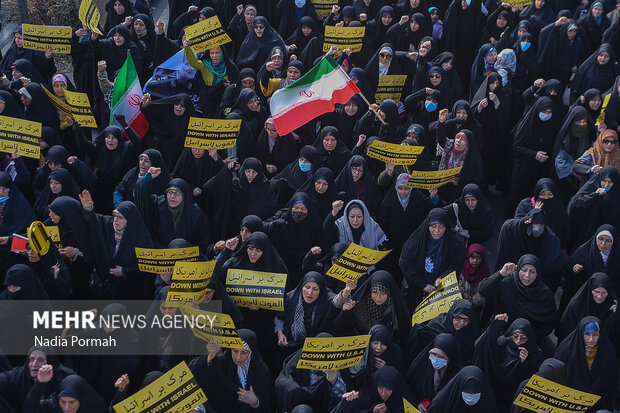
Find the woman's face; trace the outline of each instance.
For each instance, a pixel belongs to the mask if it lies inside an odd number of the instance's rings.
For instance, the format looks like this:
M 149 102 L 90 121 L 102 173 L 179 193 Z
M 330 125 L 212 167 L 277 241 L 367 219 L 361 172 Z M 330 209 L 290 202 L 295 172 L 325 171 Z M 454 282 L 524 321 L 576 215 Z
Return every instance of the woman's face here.
M 602 252 L 606 252 L 611 247 L 613 242 L 611 238 L 607 235 L 605 234 L 601 234 L 597 237 L 596 241 L 598 249 Z
M 197 159 L 199 159 L 204 155 L 205 151 L 204 149 L 196 148 L 191 148 L 192 155 Z
M 116 210 L 112 212 L 113 220 L 113 227 L 115 231 L 120 231 L 124 230 L 127 224 L 127 221 L 125 217 L 117 211 Z
M 411 194 L 412 188 L 409 187 L 405 185 L 399 185 L 397 189 L 398 196 L 403 200 L 407 198 Z
M 470 211 L 472 211 L 476 208 L 478 201 L 475 197 L 471 196 L 466 196 L 465 199 L 465 203 L 467 207 Z
M 171 188 L 166 191 L 167 200 L 168 204 L 171 208 L 175 208 L 179 206 L 183 201 L 183 194 L 179 191 L 176 189 Z
M 220 48 L 213 48 L 209 50 L 209 55 L 211 60 L 214 65 L 218 65 L 221 61 L 221 57 L 222 53 L 219 49 Z
M 500 84 L 499 80 L 496 80 L 492 82 L 488 85 L 489 87 L 489 91 L 495 91 L 499 85 Z
M 583 334 L 584 340 L 585 343 L 587 348 L 593 348 L 597 346 L 600 336 L 600 332 L 595 332 L 597 333 L 585 333 Z
M 357 229 L 361 227 L 363 223 L 364 218 L 363 211 L 358 207 L 354 207 L 349 210 L 348 217 L 348 219 L 349 223 L 352 228 Z
M 602 6 L 597 4 L 597 5 L 593 7 L 591 12 L 593 17 L 597 18 L 601 16 L 603 11 L 603 7 Z
M 56 225 L 58 225 L 60 221 L 61 217 L 55 213 L 51 210 L 50 210 L 48 215 L 51 221 Z
M 388 14 L 381 16 L 382 25 L 386 26 L 390 25 L 393 19 L 392 15 Z
M 214 296 L 215 290 L 210 288 L 207 288 L 205 292 L 205 295 L 203 296 L 202 303 L 210 303 Z
M 381 64 L 385 65 L 387 64 L 391 61 L 392 57 L 389 53 L 385 52 L 380 52 L 379 56 L 379 60 Z
M 254 8 L 248 7 L 244 12 L 244 19 L 246 23 L 246 25 L 250 25 L 253 23 L 254 19 L 256 16 L 256 11 Z
M 63 396 L 59 398 L 59 406 L 62 412 L 63 413 L 77 413 L 79 409 L 80 405 L 80 403 L 76 398 L 65 396 Z
M 301 29 L 302 34 L 307 37 L 308 35 L 309 37 L 312 33 L 312 28 L 308 26 L 302 26 Z
M 143 21 L 139 19 L 135 19 L 133 23 L 134 32 L 139 36 L 143 34 L 146 28 L 146 27 Z
M 535 2 L 534 4 L 536 9 L 540 9 L 544 6 L 545 2 L 545 0 L 535 0 Z
M 115 11 L 118 15 L 122 15 L 125 11 L 125 8 L 121 2 L 117 0 L 114 4 L 114 6 L 113 6 Z
M 420 3 L 420 0 L 409 0 L 410 7 L 414 9 L 418 7 Z
M 248 101 L 247 106 L 250 111 L 259 112 L 260 110 L 260 101 L 258 97 L 255 97 Z
M 110 150 L 115 150 L 118 146 L 118 140 L 114 135 L 110 134 L 105 137 L 105 144 L 107 149 Z
M 468 145 L 468 141 L 466 135 L 463 133 L 458 133 L 455 138 L 454 143 L 454 147 L 456 151 L 460 153 L 466 150 L 467 150 Z
M 553 199 L 554 197 L 554 193 L 550 190 L 544 190 L 539 194 L 539 198 L 547 200 L 548 199 Z
M 471 320 L 469 319 L 471 318 L 463 314 L 461 314 L 456 316 L 452 319 L 453 323 L 453 327 L 454 327 L 456 331 L 458 331 L 463 328 L 467 326 Z
M 236 366 L 240 367 L 244 365 L 247 361 L 251 353 L 251 352 L 245 349 L 243 349 L 233 348 L 231 352 L 233 361 Z
M 377 291 L 372 291 L 371 293 L 371 297 L 375 304 L 379 306 L 383 305 L 387 300 L 388 296 L 385 292 Z
M 602 304 L 606 299 L 608 295 L 608 291 L 603 287 L 598 287 L 593 290 L 592 291 L 593 298 L 597 305 L 598 304 Z
M 438 240 L 443 236 L 446 230 L 446 226 L 440 223 L 434 223 L 429 226 L 429 232 L 433 239 Z
M 418 31 L 420 26 L 418 22 L 417 21 L 412 19 L 411 21 L 410 19 L 410 29 L 412 32 L 416 32 Z
M 177 311 L 177 307 L 169 307 L 165 305 L 165 301 L 161 301 L 159 305 L 159 310 L 161 315 L 166 318 L 172 318 L 176 312 Z
M 22 34 L 18 33 L 14 33 L 14 40 L 18 48 L 22 48 L 23 46 L 23 39 Z
M 601 106 L 602 102 L 602 100 L 600 96 L 596 96 L 588 102 L 588 106 L 589 106 L 591 110 L 597 111 Z
M 25 107 L 29 107 L 32 101 L 32 99 L 27 97 L 23 94 L 20 94 L 20 98 L 22 102 L 22 103 Z M 17 78 L 16 80 L 18 80 Z
M 611 136 L 609 137 L 605 138 L 602 143 L 603 143 L 603 148 L 606 152 L 610 152 L 614 150 L 615 149 L 618 142 L 618 139 Z M 613 181 L 610 180 L 612 179 L 607 178 L 611 183 L 613 186 Z
M 442 78 L 440 73 L 438 72 L 432 72 L 429 76 L 429 80 L 431 84 L 431 85 L 435 86 L 435 87 L 440 85 Z
M 526 334 L 522 331 L 518 329 L 511 334 L 511 338 L 516 345 L 518 346 L 522 346 L 526 344 L 528 340 L 528 338 Z
M 183 116 L 186 110 L 185 104 L 181 102 L 174 104 L 174 108 L 173 110 L 175 115 L 178 116 Z
M 317 283 L 311 281 L 304 284 L 302 293 L 304 301 L 308 304 L 312 304 L 318 297 L 320 293 L 320 289 Z
M 614 183 L 609 177 L 607 177 L 600 181 L 601 187 L 607 190 L 609 190 L 613 187 Z
M 329 186 L 328 182 L 324 179 L 320 178 L 316 180 L 314 184 L 315 190 L 318 194 L 322 194 L 326 192 Z
M 467 120 L 468 116 L 468 113 L 466 109 L 462 108 L 463 109 L 460 109 L 455 112 L 456 118 L 464 120 Z
M 305 157 L 301 157 L 297 160 L 301 163 L 306 164 L 311 164 L 311 162 L 307 159 Z M 311 166 L 310 167 L 311 169 Z
M 336 147 L 337 145 L 337 141 L 335 137 L 331 135 L 326 135 L 323 139 L 323 146 L 325 150 L 329 152 L 333 151 Z
M 489 64 L 493 64 L 496 62 L 497 58 L 497 52 L 495 51 L 491 51 L 493 52 L 488 53 L 485 58 L 487 63 Z
M 521 282 L 524 286 L 528 286 L 532 284 L 536 280 L 537 276 L 537 272 L 536 267 L 530 264 L 524 264 L 519 270 L 519 277 Z
M 354 182 L 356 182 L 363 177 L 364 171 L 364 167 L 362 166 L 353 166 L 355 167 L 351 167 L 351 171 L 352 177 Z
M 279 135 L 275 126 L 266 123 L 265 125 L 265 129 L 269 138 L 273 140 L 275 140 Z
M 256 23 L 253 25 L 253 29 L 257 37 L 260 38 L 262 37 L 265 29 L 265 25 L 262 23 Z
M 247 254 L 249 259 L 251 263 L 255 263 L 260 259 L 263 254 L 263 251 L 257 248 L 253 247 L 248 247 L 247 250 Z
M 289 67 L 287 70 L 287 77 L 290 82 L 293 82 L 297 80 L 301 77 L 301 72 L 298 68 L 294 67 Z
M 53 179 L 50 179 L 49 182 L 50 191 L 54 194 L 57 195 L 62 191 L 62 184 L 59 182 Z
M 469 260 L 469 265 L 473 268 L 477 268 L 480 266 L 482 262 L 482 258 L 479 252 L 475 251 L 474 251 L 469 255 L 468 262 Z
M 280 69 L 281 68 L 283 63 L 283 59 L 282 56 L 278 55 L 273 55 L 275 56 L 272 56 L 271 60 L 274 64 L 274 66 L 276 69 Z
M 125 42 L 125 38 L 119 33 L 118 32 L 114 34 L 113 37 L 114 42 L 117 47 L 121 47 L 124 43 Z
M 254 87 L 254 79 L 250 78 L 245 78 L 247 79 L 243 79 L 241 83 L 243 88 L 248 88 L 253 89 Z
M 258 172 L 257 171 L 253 169 L 248 168 L 244 170 L 245 175 L 246 179 L 247 179 L 248 183 L 252 183 L 255 178 L 258 174 Z
M 242 226 L 240 229 L 240 233 L 241 241 L 244 242 L 251 236 L 251 233 L 246 226 Z
M 441 64 L 442 67 L 444 71 L 448 71 L 452 69 L 453 63 L 452 59 L 449 59 Z
M 597 61 L 599 65 L 606 65 L 610 60 L 610 56 L 608 52 L 606 51 L 602 51 L 598 54 L 597 59 Z
M 57 81 L 53 83 L 53 88 L 55 95 L 59 97 L 63 97 L 64 95 L 64 91 L 67 87 L 65 83 L 61 81 Z
M 502 29 L 506 27 L 507 23 L 507 21 L 505 17 L 504 16 L 500 16 L 496 19 L 496 23 L 497 27 Z
M 8 196 L 9 196 L 10 192 L 10 188 L 9 187 L 5 187 L 1 185 L 0 186 L 0 198 L 2 198 Z
M 351 117 L 356 115 L 359 109 L 357 104 L 353 102 L 347 102 L 344 108 L 346 114 Z
M 146 174 L 152 165 L 150 159 L 147 155 L 141 154 L 139 157 L 139 171 L 140 175 L 142 175 Z
M 29 356 L 28 367 L 30 374 L 31 378 L 36 378 L 39 368 L 45 364 L 47 364 L 47 360 L 46 355 L 43 351 L 39 350 L 33 350 Z
M 392 393 L 392 389 L 382 386 L 378 386 L 377 389 L 377 391 L 382 400 L 385 402 L 389 399 Z
M 386 345 L 380 341 L 376 340 L 377 341 L 371 341 L 371 348 L 373 352 L 374 356 L 376 356 L 376 357 L 380 356 L 386 351 L 388 346 Z

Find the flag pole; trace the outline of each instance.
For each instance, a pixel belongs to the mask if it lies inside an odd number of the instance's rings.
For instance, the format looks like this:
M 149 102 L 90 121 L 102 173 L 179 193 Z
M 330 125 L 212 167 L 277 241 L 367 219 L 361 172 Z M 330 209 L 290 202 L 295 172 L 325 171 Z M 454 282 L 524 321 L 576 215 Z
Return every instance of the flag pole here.
M 366 103 L 371 111 L 372 111 L 381 122 L 384 125 L 386 125 L 386 123 L 383 119 L 378 113 L 376 109 L 373 108 L 371 104 L 367 99 L 362 93 L 361 91 L 358 93 Z

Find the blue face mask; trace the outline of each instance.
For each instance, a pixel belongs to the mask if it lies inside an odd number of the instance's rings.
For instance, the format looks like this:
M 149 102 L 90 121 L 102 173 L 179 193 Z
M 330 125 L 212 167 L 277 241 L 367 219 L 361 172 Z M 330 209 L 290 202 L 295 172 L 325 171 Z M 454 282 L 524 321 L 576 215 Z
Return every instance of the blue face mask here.
M 430 101 L 425 101 L 425 108 L 428 112 L 432 112 L 436 110 L 437 109 L 437 105 L 434 102 Z
M 541 112 L 539 112 L 539 117 L 541 121 L 547 121 L 552 118 L 552 114 L 548 114 Z
M 520 47 L 523 52 L 527 51 L 530 48 L 531 44 L 532 43 L 526 42 L 520 42 Z
M 6 202 L 9 198 L 9 196 L 4 196 L 6 197 L 1 197 L 0 199 L 0 203 Z
M 611 188 L 612 187 L 604 188 L 602 185 L 601 188 L 602 188 L 607 192 L 609 192 Z M 0 202 L 3 202 L 3 199 L 0 199 Z M 7 199 L 9 198 L 7 197 L 6 197 Z
M 429 354 L 429 359 L 434 369 L 438 370 L 446 366 L 447 366 L 448 362 L 447 360 L 437 357 L 432 354 Z
M 472 406 L 476 404 L 477 404 L 480 399 L 481 395 L 481 393 L 470 394 L 468 393 L 462 392 L 462 397 L 464 401 L 468 406 Z
M 312 165 L 309 163 L 302 162 L 301 160 L 298 160 L 300 170 L 303 172 L 307 172 L 311 170 Z

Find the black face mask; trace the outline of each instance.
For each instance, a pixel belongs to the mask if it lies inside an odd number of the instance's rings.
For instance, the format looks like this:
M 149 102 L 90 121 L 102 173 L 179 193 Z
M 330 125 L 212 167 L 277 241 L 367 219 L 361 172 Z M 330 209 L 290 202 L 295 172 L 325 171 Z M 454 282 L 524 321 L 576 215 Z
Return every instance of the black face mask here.
M 307 212 L 295 211 L 291 211 L 291 216 L 294 222 L 299 223 L 306 219 L 308 215 L 308 213 Z

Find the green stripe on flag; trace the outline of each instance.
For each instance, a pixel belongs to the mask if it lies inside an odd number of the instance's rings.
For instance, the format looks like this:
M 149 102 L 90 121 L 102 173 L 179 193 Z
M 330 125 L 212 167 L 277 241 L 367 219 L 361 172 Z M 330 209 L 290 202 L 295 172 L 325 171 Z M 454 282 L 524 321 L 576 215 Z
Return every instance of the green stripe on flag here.
M 296 81 L 284 88 L 284 90 L 295 87 L 298 87 L 313 83 L 317 81 L 326 74 L 327 74 L 335 70 L 338 66 L 337 62 L 333 58 L 332 56 L 328 54 L 322 59 L 320 63 L 314 66 L 311 70 L 301 77 Z
M 126 60 L 119 72 L 115 80 L 111 102 L 110 121 L 110 125 L 115 124 L 114 115 L 115 109 L 118 105 L 124 99 L 126 94 L 131 90 L 133 86 L 138 80 L 137 72 L 130 52 L 128 50 Z

